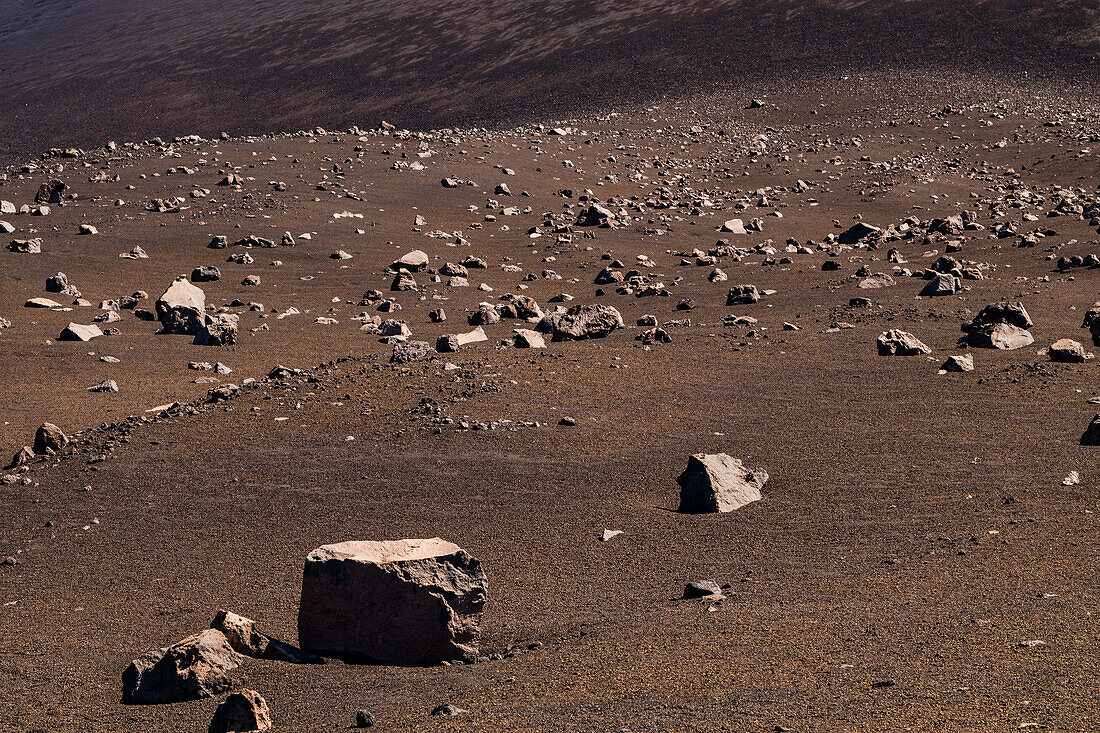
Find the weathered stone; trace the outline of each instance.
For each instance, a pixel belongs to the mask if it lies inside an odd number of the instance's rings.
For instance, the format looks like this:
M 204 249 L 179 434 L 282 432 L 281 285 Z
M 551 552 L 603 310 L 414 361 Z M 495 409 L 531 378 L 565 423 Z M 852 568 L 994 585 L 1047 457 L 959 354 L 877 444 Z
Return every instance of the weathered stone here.
M 1100 413 L 1096 414 L 1087 427 L 1080 440 L 1080 445 L 1093 446 L 1100 446 Z
M 103 331 L 96 325 L 84 325 L 71 322 L 62 330 L 58 338 L 61 341 L 87 341 L 104 335 Z
M 392 263 L 390 267 L 395 271 L 399 271 L 403 269 L 413 272 L 417 272 L 426 268 L 429 262 L 429 257 L 425 252 L 418 250 L 413 250 Z
M 676 479 L 681 489 L 679 511 L 686 513 L 708 513 L 733 511 L 762 498 L 761 491 L 770 476 L 761 469 L 749 471 L 741 461 L 726 454 L 699 454 L 691 455 L 686 470 Z
M 123 704 L 160 704 L 211 697 L 232 688 L 233 684 L 227 674 L 239 665 L 242 657 L 234 651 L 223 633 L 214 629 L 209 629 L 179 641 L 172 646 L 148 652 L 132 662 L 122 674 L 123 691 L 122 700 Z
M 891 275 L 884 273 L 878 273 L 862 278 L 857 285 L 860 289 L 879 289 L 894 286 L 896 283 Z
M 724 222 L 720 227 L 720 231 L 724 233 L 729 233 L 737 235 L 744 235 L 748 233 L 741 218 L 734 218 Z
M 972 321 L 962 326 L 962 331 L 967 332 L 979 329 L 989 325 L 1002 324 L 1009 324 L 1021 329 L 1030 329 L 1035 325 L 1021 302 L 998 302 L 985 306 Z
M 51 423 L 44 423 L 36 432 L 33 445 L 34 454 L 44 455 L 59 452 L 68 444 L 69 440 L 63 431 L 57 426 Z
M 892 329 L 881 334 L 876 341 L 879 355 L 892 356 L 896 355 L 907 356 L 925 354 L 930 354 L 932 350 L 926 345 L 910 333 L 899 329 Z
M 193 269 L 190 278 L 192 282 L 213 282 L 221 279 L 221 274 L 219 268 L 215 266 L 200 266 Z
M 298 664 L 324 663 L 324 659 L 296 648 L 259 631 L 254 621 L 226 610 L 218 610 L 211 623 L 211 628 L 221 631 L 235 651 L 243 655 L 254 658 L 288 662 Z
M 545 339 L 542 334 L 532 330 L 526 329 L 513 329 L 514 334 L 513 343 L 516 348 L 531 348 L 536 349 L 541 348 L 545 348 L 546 344 Z
M 613 226 L 615 222 L 613 212 L 600 204 L 593 203 L 581 212 L 576 221 L 576 225 L 587 227 L 593 226 L 607 228 Z
M 228 696 L 218 706 L 208 728 L 208 733 L 258 733 L 272 729 L 272 725 L 269 708 L 265 700 L 258 692 L 248 689 L 243 689 Z
M 26 240 L 13 239 L 8 246 L 9 251 L 16 253 L 33 254 L 40 254 L 42 251 L 42 241 L 39 237 L 34 239 Z
M 65 183 L 58 179 L 52 179 L 42 184 L 41 184 L 35 196 L 34 201 L 40 204 L 56 204 L 61 202 L 61 196 L 67 187 Z
M 7 468 L 12 469 L 25 465 L 35 460 L 36 456 L 35 452 L 31 446 L 22 446 L 14 455 Z
M 685 587 L 682 598 L 685 599 L 701 599 L 718 600 L 724 598 L 721 587 L 715 582 L 711 580 L 696 580 L 688 583 Z
M 968 354 L 964 355 L 952 355 L 947 358 L 941 367 L 941 371 L 946 372 L 969 372 L 974 370 L 974 363 L 972 355 Z
M 930 280 L 920 292 L 921 296 L 931 297 L 952 295 L 958 292 L 960 285 L 959 279 L 953 275 L 940 273 Z
M 239 324 L 239 316 L 235 314 L 219 314 L 217 315 L 206 315 L 205 320 L 205 325 L 196 335 L 193 343 L 197 345 L 220 346 L 233 345 L 236 341 Z
M 880 233 L 881 229 L 862 222 L 858 222 L 839 235 L 838 240 L 841 244 L 855 244 L 870 236 Z
M 1080 363 L 1085 361 L 1088 357 L 1083 345 L 1078 341 L 1070 339 L 1061 339 L 1056 341 L 1049 347 L 1048 356 L 1052 361 L 1068 363 Z
M 617 309 L 611 306 L 599 305 L 580 305 L 570 308 L 565 315 L 548 317 L 553 341 L 581 340 L 606 337 L 616 329 L 625 327 L 621 315 Z M 542 325 L 547 319 L 539 324 L 542 331 Z
M 487 594 L 487 580 L 479 562 L 454 544 L 435 538 L 376 542 L 347 542 L 320 547 L 309 554 L 304 569 L 299 619 L 299 642 L 304 649 L 321 654 L 388 664 L 419 665 L 464 658 L 477 652 L 480 636 L 480 621 Z
M 162 333 L 197 335 L 205 327 L 205 294 L 201 289 L 188 282 L 186 278 L 180 277 L 174 281 L 155 303 L 157 316 L 162 325 Z
M 435 352 L 427 342 L 421 341 L 408 341 L 410 342 L 400 343 L 395 345 L 391 354 L 390 363 L 399 364 L 404 364 L 417 361 L 422 361 L 431 357 Z
M 726 305 L 728 306 L 757 303 L 761 298 L 761 294 L 757 287 L 751 284 L 741 284 L 729 289 L 727 294 Z
M 980 348 L 991 348 L 1005 350 L 1012 350 L 1028 346 L 1034 342 L 1034 337 L 1025 329 L 1009 323 L 1001 323 L 986 324 L 971 330 L 964 339 L 968 345 Z
M 33 308 L 55 308 L 62 307 L 62 304 L 48 298 L 37 297 L 29 299 L 24 303 L 24 307 Z

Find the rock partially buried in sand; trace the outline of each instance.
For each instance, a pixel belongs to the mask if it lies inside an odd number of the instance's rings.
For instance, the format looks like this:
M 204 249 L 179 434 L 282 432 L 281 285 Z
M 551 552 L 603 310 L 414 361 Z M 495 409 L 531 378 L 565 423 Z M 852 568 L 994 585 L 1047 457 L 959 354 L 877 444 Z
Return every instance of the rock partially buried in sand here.
M 300 646 L 310 652 L 352 660 L 401 665 L 424 665 L 476 656 L 480 637 L 480 623 L 487 594 L 487 580 L 479 562 L 453 543 L 436 538 L 389 541 L 355 541 L 323 546 L 309 553 L 305 564 L 298 621 Z
M 899 329 L 892 329 L 881 334 L 876 341 L 879 355 L 888 356 L 900 355 L 905 356 L 925 354 L 930 354 L 932 350 L 926 345 L 910 333 Z
M 223 633 L 214 629 L 209 629 L 184 639 L 169 647 L 148 652 L 132 662 L 122 674 L 123 691 L 122 700 L 123 704 L 162 704 L 211 697 L 231 689 L 233 685 L 227 674 L 238 666 L 242 658 L 231 646 Z
M 686 470 L 678 477 L 677 482 L 681 488 L 679 513 L 703 513 L 730 512 L 763 498 L 761 492 L 769 477 L 761 468 L 750 472 L 741 461 L 726 454 L 700 454 L 691 455 Z
M 241 691 L 231 694 L 218 706 L 208 728 L 208 733 L 257 733 L 271 729 L 272 725 L 268 705 L 262 696 L 254 690 L 242 689 Z
M 156 313 L 164 333 L 196 335 L 205 327 L 205 294 L 201 289 L 193 285 L 184 277 L 179 277 L 158 299 L 155 304 Z

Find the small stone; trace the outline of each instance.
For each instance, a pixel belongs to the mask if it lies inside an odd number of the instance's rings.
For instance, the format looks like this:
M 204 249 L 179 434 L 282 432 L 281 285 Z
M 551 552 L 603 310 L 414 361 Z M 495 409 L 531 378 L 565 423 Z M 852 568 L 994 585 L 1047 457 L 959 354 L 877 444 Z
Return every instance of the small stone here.
M 272 726 L 268 705 L 262 696 L 254 690 L 244 689 L 229 695 L 218 707 L 208 727 L 208 733 L 255 733 L 270 730 Z
M 879 355 L 892 356 L 896 355 L 907 356 L 931 353 L 931 349 L 913 335 L 905 331 L 897 329 L 892 329 L 881 334 L 877 340 L 877 347 Z
M 1048 350 L 1048 356 L 1052 361 L 1068 363 L 1083 363 L 1088 357 L 1083 345 L 1078 341 L 1071 339 L 1060 339 L 1052 344 Z
M 685 588 L 682 599 L 698 599 L 702 598 L 714 600 L 724 598 L 722 590 L 718 584 L 711 580 L 697 580 L 688 583 Z
M 448 703 L 443 704 L 438 706 L 431 711 L 431 715 L 436 716 L 456 716 L 468 712 L 468 711 Z
M 371 713 L 364 709 L 356 710 L 356 719 L 355 726 L 359 728 L 366 728 L 373 727 L 375 723 L 375 718 Z
M 571 427 L 577 424 L 575 419 L 566 415 L 559 420 L 558 425 L 563 426 Z

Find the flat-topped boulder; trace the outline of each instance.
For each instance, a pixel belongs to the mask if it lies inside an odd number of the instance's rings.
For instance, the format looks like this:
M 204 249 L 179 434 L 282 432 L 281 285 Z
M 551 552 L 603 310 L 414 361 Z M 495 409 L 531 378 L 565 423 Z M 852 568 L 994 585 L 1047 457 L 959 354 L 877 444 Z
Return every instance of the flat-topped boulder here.
M 426 268 L 429 262 L 429 258 L 427 254 L 420 250 L 413 250 L 393 262 L 390 267 L 393 271 L 399 271 L 403 269 L 413 272 L 417 272 Z
M 400 665 L 427 665 L 476 655 L 480 638 L 480 623 L 487 594 L 487 580 L 479 562 L 455 544 L 437 538 L 388 541 L 352 541 L 318 547 L 306 557 L 298 622 L 300 647 L 309 652 L 351 660 Z
M 103 331 L 95 324 L 86 325 L 70 322 L 62 331 L 58 338 L 61 341 L 87 341 L 104 335 Z
M 765 470 L 748 470 L 741 461 L 724 453 L 714 454 L 699 453 L 691 456 L 686 469 L 678 478 L 677 482 L 681 488 L 679 511 L 685 513 L 705 513 L 730 512 L 763 498 L 761 492 L 769 477 Z

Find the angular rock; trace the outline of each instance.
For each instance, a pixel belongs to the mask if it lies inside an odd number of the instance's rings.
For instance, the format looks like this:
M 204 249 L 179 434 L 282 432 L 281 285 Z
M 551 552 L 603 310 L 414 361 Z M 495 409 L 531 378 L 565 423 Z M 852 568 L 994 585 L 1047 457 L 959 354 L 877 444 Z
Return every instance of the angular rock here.
M 711 580 L 696 580 L 688 583 L 685 587 L 682 598 L 685 599 L 700 599 L 702 598 L 716 600 L 724 598 L 721 587 L 715 582 Z
M 900 329 L 892 329 L 881 334 L 876 341 L 879 355 L 892 356 L 896 355 L 907 356 L 925 354 L 929 354 L 933 351 L 913 335 Z
M 272 726 L 268 705 L 262 696 L 254 690 L 244 689 L 229 695 L 217 708 L 208 728 L 208 733 L 257 733 L 270 730 Z
M 542 334 L 532 330 L 526 329 L 513 329 L 514 334 L 513 343 L 516 348 L 528 348 L 537 349 L 546 347 L 546 341 Z
M 61 451 L 68 444 L 69 440 L 63 431 L 57 426 L 51 423 L 44 423 L 36 432 L 33 445 L 34 454 L 45 455 Z
M 226 637 L 232 648 L 240 654 L 254 658 L 288 662 L 298 664 L 323 664 L 326 660 L 315 655 L 310 654 L 258 631 L 254 621 L 226 610 L 218 610 L 211 623 L 211 628 L 221 631 Z
M 223 633 L 214 629 L 208 629 L 180 641 L 172 646 L 148 652 L 132 662 L 122 674 L 123 689 L 122 700 L 123 704 L 161 704 L 212 697 L 234 687 L 227 674 L 239 665 L 242 657 L 234 651 Z
M 435 352 L 427 342 L 421 341 L 408 341 L 410 342 L 400 343 L 395 345 L 391 354 L 390 363 L 397 364 L 404 364 L 417 361 L 422 361 L 431 357 Z
M 563 315 L 549 318 L 553 341 L 581 340 L 606 337 L 616 329 L 626 327 L 617 309 L 611 306 L 599 305 L 579 305 L 571 308 Z
M 757 287 L 751 284 L 741 284 L 729 289 L 727 294 L 726 305 L 728 306 L 757 303 L 761 298 L 761 294 Z
M 965 355 L 953 355 L 948 357 L 940 368 L 944 372 L 967 372 L 974 371 L 974 363 L 972 355 L 967 354 Z
M 42 251 L 42 240 L 38 238 L 27 240 L 20 240 L 16 239 L 11 241 L 7 248 L 12 252 L 16 253 L 33 254 L 40 254 Z
M 390 268 L 395 271 L 403 269 L 413 272 L 417 272 L 426 268 L 429 262 L 429 257 L 425 252 L 418 250 L 413 250 L 392 263 Z
M 870 236 L 882 232 L 879 228 L 862 222 L 858 222 L 839 235 L 838 240 L 841 244 L 855 244 Z
M 921 290 L 920 295 L 925 297 L 948 296 L 957 293 L 960 288 L 960 280 L 954 275 L 942 273 L 937 275 L 927 283 L 925 287 Z
M 1021 302 L 998 302 L 985 306 L 974 319 L 961 327 L 964 332 L 969 332 L 986 326 L 998 324 L 1009 324 L 1021 329 L 1030 329 L 1035 325 Z
M 700 454 L 692 455 L 684 472 L 678 477 L 677 482 L 681 488 L 679 512 L 688 513 L 702 513 L 731 512 L 748 504 L 762 499 L 761 491 L 770 476 L 761 469 L 752 472 L 744 466 L 741 460 L 733 458 L 726 454 Z
M 183 276 L 174 281 L 155 303 L 155 308 L 158 319 L 161 323 L 163 333 L 196 335 L 205 327 L 205 295 L 203 291 L 189 282 Z
M 994 323 L 980 326 L 969 331 L 964 340 L 970 346 L 981 348 L 990 348 L 1004 350 L 1012 350 L 1028 346 L 1034 342 L 1034 337 L 1025 329 L 1009 323 Z
M 745 227 L 742 219 L 734 218 L 724 222 L 720 227 L 720 231 L 724 233 L 729 233 L 737 235 L 744 235 L 748 233 Z
M 221 279 L 221 274 L 219 268 L 215 266 L 200 266 L 193 269 L 190 278 L 192 282 L 213 282 Z
M 33 201 L 40 204 L 56 204 L 61 202 L 61 196 L 67 187 L 65 183 L 58 179 L 52 179 L 40 185 Z
M 103 331 L 96 325 L 83 325 L 70 322 L 60 334 L 58 338 L 61 341 L 87 341 L 104 335 Z
M 1087 427 L 1080 440 L 1080 445 L 1093 446 L 1100 446 L 1100 413 L 1096 414 Z
M 480 636 L 480 623 L 487 592 L 487 580 L 479 562 L 456 545 L 438 538 L 374 542 L 347 542 L 323 546 L 310 553 L 305 562 L 298 625 L 301 648 L 319 654 L 398 665 L 421 665 L 461 659 L 477 652 Z
M 236 341 L 239 324 L 239 316 L 235 314 L 206 315 L 204 327 L 196 335 L 193 343 L 197 345 L 218 346 L 233 345 Z
M 1070 339 L 1061 339 L 1056 341 L 1049 347 L 1048 354 L 1049 358 L 1053 361 L 1067 363 L 1083 363 L 1088 357 L 1083 345 L 1078 341 Z

